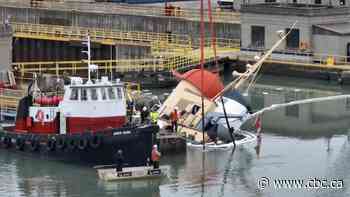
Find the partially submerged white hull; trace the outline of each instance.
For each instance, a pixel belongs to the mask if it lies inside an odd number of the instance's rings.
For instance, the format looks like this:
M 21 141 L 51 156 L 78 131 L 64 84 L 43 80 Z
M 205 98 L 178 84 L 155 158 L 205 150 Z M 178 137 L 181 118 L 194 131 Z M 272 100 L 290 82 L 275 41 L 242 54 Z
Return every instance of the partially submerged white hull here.
M 235 142 L 236 146 L 240 146 L 245 144 L 249 144 L 255 142 L 257 139 L 256 135 L 255 135 L 252 133 L 245 131 L 240 131 L 240 134 L 246 137 L 242 138 L 244 139 L 236 140 Z M 205 143 L 205 149 L 208 150 L 229 150 L 233 148 L 234 146 L 233 142 L 228 143 L 224 143 L 216 144 L 213 142 L 209 142 L 211 143 Z M 203 149 L 203 145 L 204 144 L 194 143 L 190 141 L 186 143 L 188 148 L 199 149 Z

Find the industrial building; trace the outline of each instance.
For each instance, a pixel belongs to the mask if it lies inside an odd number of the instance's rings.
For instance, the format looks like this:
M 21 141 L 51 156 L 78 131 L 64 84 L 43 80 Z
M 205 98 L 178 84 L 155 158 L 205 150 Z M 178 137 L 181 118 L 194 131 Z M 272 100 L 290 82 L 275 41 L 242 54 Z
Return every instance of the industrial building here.
M 278 51 L 273 54 L 273 58 L 300 60 L 301 61 L 321 61 L 330 56 L 336 61 L 347 63 L 348 59 L 346 56 L 350 56 L 350 43 L 349 39 L 350 27 L 349 18 L 350 20 L 349 8 L 345 6 L 330 6 L 320 5 L 298 4 L 289 4 L 269 3 L 267 4 L 261 4 L 243 5 L 241 12 L 241 50 L 247 53 L 264 51 L 269 48 L 278 40 L 279 36 L 278 32 L 288 32 L 293 24 L 296 23 L 295 29 L 292 29 L 285 42 L 281 44 Z

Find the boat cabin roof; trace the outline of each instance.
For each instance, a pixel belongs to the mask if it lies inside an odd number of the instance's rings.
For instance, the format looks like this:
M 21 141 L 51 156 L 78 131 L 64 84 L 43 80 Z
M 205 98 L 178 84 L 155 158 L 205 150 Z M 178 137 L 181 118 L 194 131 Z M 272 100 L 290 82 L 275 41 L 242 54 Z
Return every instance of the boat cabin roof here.
M 73 85 L 69 85 L 69 88 L 98 88 L 102 87 L 100 88 L 105 87 L 124 87 L 124 84 L 122 83 L 118 83 L 120 84 L 87 84 Z
M 66 86 L 66 89 L 64 97 L 64 101 L 94 101 L 119 100 L 123 100 L 125 96 L 124 95 L 124 84 L 117 79 L 117 83 L 113 83 L 109 81 L 107 77 L 102 77 L 101 81 L 97 81 L 95 83 L 88 81 L 84 84 L 82 79 L 78 77 L 72 77 L 71 85 Z

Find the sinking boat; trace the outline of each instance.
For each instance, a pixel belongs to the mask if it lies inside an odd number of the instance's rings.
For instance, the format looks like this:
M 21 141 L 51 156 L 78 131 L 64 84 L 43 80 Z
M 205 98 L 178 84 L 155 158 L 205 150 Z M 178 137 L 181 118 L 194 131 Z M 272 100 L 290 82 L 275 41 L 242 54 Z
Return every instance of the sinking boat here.
M 177 86 L 172 92 L 162 105 L 159 111 L 161 119 L 159 122 L 160 127 L 163 128 L 169 126 L 169 115 L 174 108 L 178 107 L 181 114 L 181 118 L 179 121 L 179 127 L 178 131 L 185 134 L 189 139 L 187 143 L 188 147 L 202 147 L 201 142 L 202 144 L 201 109 L 201 94 L 205 95 L 204 99 L 206 126 L 205 130 L 208 131 L 214 128 L 217 136 L 222 143 L 219 145 L 211 143 L 206 145 L 215 148 L 223 147 L 226 148 L 232 147 L 232 142 L 227 129 L 223 106 L 220 99 L 214 97 L 224 89 L 224 87 L 218 75 L 206 70 L 204 72 L 204 77 L 207 85 L 202 90 L 200 85 L 201 69 L 194 69 L 183 74 L 174 72 L 174 75 L 181 80 Z M 244 101 L 238 92 L 233 93 L 237 97 L 223 97 L 230 126 L 234 128 L 237 132 L 240 127 L 241 120 L 249 113 L 249 107 Z M 237 137 L 236 144 L 240 145 L 255 140 L 254 135 L 241 131 L 236 133 Z M 210 139 L 209 132 L 207 132 L 204 137 L 207 141 Z M 241 98 L 236 100 L 232 98 Z
M 214 142 L 208 142 L 204 145 L 206 150 L 228 150 L 232 149 L 236 146 L 239 146 L 245 144 L 254 143 L 257 139 L 256 135 L 250 132 L 242 130 L 240 130 L 234 134 L 235 139 L 235 143 L 231 142 L 225 142 L 218 140 L 220 141 Z M 187 144 L 188 147 L 192 148 L 203 149 L 203 144 L 195 141 L 188 141 Z
M 241 126 L 250 117 L 250 107 L 246 103 L 240 92 L 248 92 L 250 87 L 255 83 L 256 77 L 264 62 L 272 53 L 286 38 L 290 32 L 284 33 L 278 32 L 280 39 L 264 54 L 260 58 L 257 54 L 256 58 L 257 62 L 253 65 L 247 64 L 245 73 L 233 72 L 234 80 L 224 87 L 218 75 L 203 69 L 194 69 L 183 74 L 174 72 L 174 75 L 181 80 L 177 86 L 169 96 L 160 109 L 160 116 L 162 120 L 159 125 L 162 129 L 169 125 L 169 116 L 172 110 L 177 107 L 181 113 L 181 118 L 178 123 L 180 127 L 178 132 L 184 133 L 188 140 L 187 147 L 212 147 L 213 149 L 222 147 L 227 148 L 231 147 L 231 144 L 241 145 L 252 142 L 256 140 L 256 136 L 251 133 L 241 131 Z M 223 143 L 219 145 L 216 142 L 221 140 Z M 295 27 L 294 23 L 291 29 Z M 203 104 L 200 100 L 203 99 Z

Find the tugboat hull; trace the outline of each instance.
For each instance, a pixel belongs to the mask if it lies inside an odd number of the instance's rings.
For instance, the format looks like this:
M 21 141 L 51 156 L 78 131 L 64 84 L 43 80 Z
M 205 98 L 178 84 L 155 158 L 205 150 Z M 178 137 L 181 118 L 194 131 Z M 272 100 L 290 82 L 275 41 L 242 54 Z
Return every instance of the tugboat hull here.
M 143 166 L 147 165 L 147 161 L 150 156 L 155 134 L 159 130 L 158 126 L 147 126 L 143 127 L 125 128 L 112 129 L 93 133 L 71 134 L 66 134 L 62 135 L 56 134 L 38 134 L 16 133 L 11 131 L 11 128 L 6 128 L 0 131 L 0 147 L 3 149 L 33 156 L 38 156 L 47 159 L 61 160 L 61 161 L 92 166 L 99 165 L 114 164 L 113 157 L 117 150 L 121 149 L 125 158 L 125 166 Z M 144 147 L 150 147 L 145 149 Z

